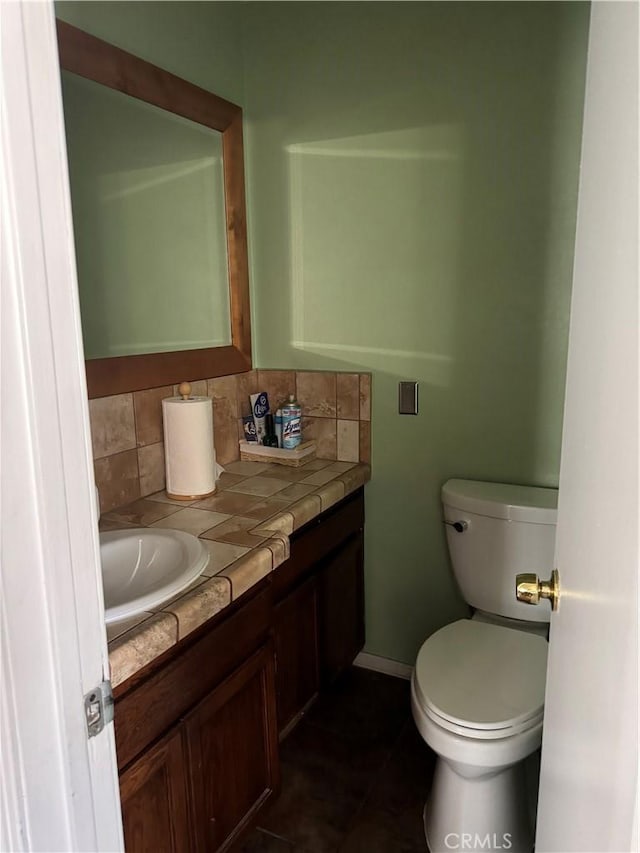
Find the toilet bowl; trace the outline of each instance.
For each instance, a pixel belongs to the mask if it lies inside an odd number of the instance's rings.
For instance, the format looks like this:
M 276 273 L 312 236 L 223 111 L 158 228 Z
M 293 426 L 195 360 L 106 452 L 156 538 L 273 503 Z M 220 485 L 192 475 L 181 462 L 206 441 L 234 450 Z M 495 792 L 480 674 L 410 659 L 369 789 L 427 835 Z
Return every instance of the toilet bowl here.
M 439 757 L 431 794 L 425 810 L 425 830 L 429 850 L 434 853 L 456 849 L 483 850 L 507 849 L 517 853 L 529 853 L 533 846 L 533 827 L 528 805 L 524 760 L 537 751 L 541 744 L 547 645 L 543 637 L 471 619 L 459 621 L 443 628 L 426 641 L 419 653 L 411 684 L 411 702 L 414 721 L 422 737 Z

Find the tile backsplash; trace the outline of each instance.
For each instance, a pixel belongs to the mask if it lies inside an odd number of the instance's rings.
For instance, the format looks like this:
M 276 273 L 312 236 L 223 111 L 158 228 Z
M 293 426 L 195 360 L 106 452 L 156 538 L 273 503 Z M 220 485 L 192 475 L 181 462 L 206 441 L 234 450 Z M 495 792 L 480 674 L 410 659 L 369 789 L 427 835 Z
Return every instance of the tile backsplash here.
M 290 393 L 295 393 L 302 408 L 304 439 L 316 439 L 318 457 L 347 462 L 370 462 L 371 375 L 367 373 L 341 373 L 322 371 L 254 370 L 245 373 L 192 382 L 192 395 L 207 395 L 213 399 L 214 439 L 217 461 L 221 466 L 239 459 L 239 439 L 243 437 L 242 417 L 250 414 L 249 395 L 260 390 L 266 391 L 272 407 L 286 399 Z M 164 386 L 135 392 L 90 400 L 89 405 L 96 484 L 100 493 L 101 512 L 105 512 L 165 488 L 165 475 L 161 399 L 177 393 L 177 386 Z

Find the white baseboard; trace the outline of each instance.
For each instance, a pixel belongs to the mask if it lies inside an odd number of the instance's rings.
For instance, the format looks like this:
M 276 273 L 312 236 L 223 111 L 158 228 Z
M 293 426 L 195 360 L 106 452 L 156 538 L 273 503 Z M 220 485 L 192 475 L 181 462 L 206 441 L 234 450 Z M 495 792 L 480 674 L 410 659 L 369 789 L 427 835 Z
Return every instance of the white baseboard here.
M 410 680 L 413 670 L 412 666 L 380 656 L 371 654 L 364 652 L 360 652 L 354 660 L 354 665 L 359 667 Z

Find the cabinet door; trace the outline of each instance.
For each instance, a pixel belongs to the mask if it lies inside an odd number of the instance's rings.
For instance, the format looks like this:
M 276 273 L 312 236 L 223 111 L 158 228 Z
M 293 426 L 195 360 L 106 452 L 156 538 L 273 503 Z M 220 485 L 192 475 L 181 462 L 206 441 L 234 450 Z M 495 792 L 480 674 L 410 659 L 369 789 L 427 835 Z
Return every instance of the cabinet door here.
M 228 849 L 238 835 L 252 820 L 256 813 L 279 785 L 278 743 L 276 717 L 273 651 L 270 643 L 255 654 L 197 706 L 185 720 L 191 783 L 192 819 L 197 850 L 209 853 Z
M 321 644 L 321 673 L 323 682 L 328 683 L 351 664 L 364 644 L 364 562 L 363 533 L 360 531 L 327 559 L 320 572 L 320 622 Z
M 181 731 L 177 729 L 145 753 L 120 775 L 120 789 L 126 853 L 183 853 L 192 847 L 187 805 L 185 765 Z
M 290 725 L 318 692 L 319 680 L 317 603 L 317 582 L 314 576 L 292 592 L 275 607 L 274 614 L 278 724 L 280 732 Z

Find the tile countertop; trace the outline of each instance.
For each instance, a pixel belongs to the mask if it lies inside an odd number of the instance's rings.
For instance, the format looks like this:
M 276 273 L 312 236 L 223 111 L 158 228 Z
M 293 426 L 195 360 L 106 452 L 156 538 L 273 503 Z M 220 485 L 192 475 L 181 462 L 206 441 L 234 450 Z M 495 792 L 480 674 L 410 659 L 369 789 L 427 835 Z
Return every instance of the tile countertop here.
M 294 468 L 273 464 L 240 461 L 229 463 L 218 481 L 216 494 L 201 501 L 185 502 L 170 500 L 162 491 L 107 513 L 100 520 L 100 531 L 142 526 L 184 530 L 200 537 L 210 551 L 209 563 L 202 574 L 184 591 L 155 609 L 108 626 L 107 633 L 112 686 L 116 687 L 223 609 L 285 561 L 289 555 L 289 535 L 370 480 L 370 468 L 367 464 L 315 459 L 303 466 Z

